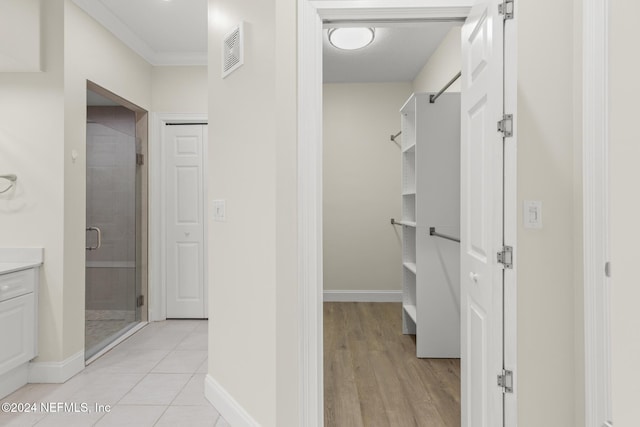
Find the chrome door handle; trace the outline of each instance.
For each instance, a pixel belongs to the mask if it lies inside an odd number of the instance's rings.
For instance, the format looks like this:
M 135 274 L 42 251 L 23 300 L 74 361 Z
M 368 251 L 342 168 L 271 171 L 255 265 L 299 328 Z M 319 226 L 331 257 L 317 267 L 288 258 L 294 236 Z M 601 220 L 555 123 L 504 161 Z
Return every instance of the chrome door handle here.
M 97 242 L 96 246 L 92 246 L 86 247 L 86 250 L 96 250 L 100 248 L 101 246 L 101 232 L 100 228 L 96 227 L 88 227 L 87 226 L 86 231 L 95 231 L 97 235 Z

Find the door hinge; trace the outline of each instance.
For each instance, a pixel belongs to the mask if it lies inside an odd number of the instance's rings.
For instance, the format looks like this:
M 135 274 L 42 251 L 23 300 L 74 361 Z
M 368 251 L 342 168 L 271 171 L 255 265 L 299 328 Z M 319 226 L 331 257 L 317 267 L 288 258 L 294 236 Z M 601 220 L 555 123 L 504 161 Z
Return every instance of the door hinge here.
M 497 375 L 497 385 L 502 388 L 503 393 L 513 393 L 513 372 L 509 370 L 505 370 L 503 369 L 501 374 Z
M 510 246 L 504 246 L 502 250 L 497 253 L 497 262 L 503 264 L 505 269 L 513 269 L 513 248 Z
M 514 0 L 503 0 L 503 2 L 502 3 L 498 5 L 498 8 L 499 14 L 503 15 L 503 19 L 505 20 L 514 18 Z
M 497 122 L 497 128 L 498 132 L 501 132 L 504 138 L 508 137 L 512 137 L 513 133 L 513 114 L 504 114 L 502 119 Z
M 137 298 L 136 305 L 137 303 L 137 307 L 142 307 L 144 304 L 144 295 L 139 295 Z
M 136 153 L 136 164 L 137 166 L 141 166 L 144 165 L 144 154 Z

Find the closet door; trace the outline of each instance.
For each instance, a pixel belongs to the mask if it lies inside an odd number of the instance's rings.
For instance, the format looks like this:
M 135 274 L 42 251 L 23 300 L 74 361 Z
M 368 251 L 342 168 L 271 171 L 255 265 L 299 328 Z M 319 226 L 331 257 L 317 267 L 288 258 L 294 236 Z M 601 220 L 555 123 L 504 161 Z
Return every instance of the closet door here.
M 167 204 L 167 263 L 166 267 L 167 307 L 167 318 L 206 318 L 204 295 L 204 202 L 203 157 L 206 126 L 199 125 L 166 126 L 166 140 Z
M 503 362 L 503 272 L 496 255 L 503 245 L 503 139 L 495 124 L 503 113 L 503 20 L 499 13 L 499 0 L 476 0 L 462 31 L 462 54 L 461 209 L 461 288 L 462 351 L 461 370 L 462 394 L 462 426 L 503 426 L 503 389 L 497 385 L 497 375 L 502 374 Z

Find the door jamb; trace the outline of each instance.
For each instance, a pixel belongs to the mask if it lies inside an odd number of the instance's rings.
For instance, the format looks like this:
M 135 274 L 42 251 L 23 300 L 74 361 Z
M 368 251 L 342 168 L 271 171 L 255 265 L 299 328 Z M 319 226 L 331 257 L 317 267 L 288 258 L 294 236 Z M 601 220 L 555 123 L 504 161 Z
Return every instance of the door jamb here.
M 300 403 L 299 426 L 323 426 L 323 399 L 322 252 L 322 20 L 398 19 L 437 18 L 455 18 L 466 17 L 474 0 L 425 0 L 333 1 L 298 0 L 298 253 L 300 325 L 299 350 L 299 397 Z M 509 140 L 511 147 L 505 151 L 505 182 L 509 183 L 505 188 L 505 244 L 511 244 L 516 251 L 517 212 L 516 197 L 516 143 L 517 131 L 514 122 L 514 137 Z M 505 322 L 511 326 L 505 332 L 505 353 L 514 361 L 510 365 L 515 371 L 516 353 L 516 269 L 505 274 L 505 288 L 513 290 L 505 295 Z M 505 399 L 505 426 L 515 426 L 517 418 L 517 393 Z M 514 72 L 517 66 L 515 25 L 508 31 L 512 39 L 508 64 L 505 54 L 505 71 Z M 506 101 L 511 102 L 515 116 L 516 82 L 517 74 L 513 73 L 512 79 L 506 80 L 505 94 L 510 91 Z M 514 388 L 518 376 L 514 375 Z
M 163 194 L 166 187 L 165 158 L 164 152 L 166 123 L 200 123 L 208 121 L 208 116 L 204 114 L 178 113 L 151 113 L 149 156 L 150 177 L 149 186 L 149 204 L 150 208 L 149 227 L 150 232 L 149 239 L 149 321 L 157 321 L 166 320 L 166 248 L 166 199 Z M 208 248 L 207 193 L 207 185 L 208 145 L 207 141 L 203 141 L 203 162 L 204 222 L 203 241 L 204 257 L 206 261 Z M 208 269 L 205 261 L 203 276 L 204 286 L 204 303 L 205 317 L 208 317 Z
M 604 267 L 610 256 L 609 248 L 608 151 L 608 34 L 609 0 L 586 0 L 583 7 L 583 99 L 582 103 L 583 149 L 583 223 L 584 243 L 583 256 L 584 285 L 585 425 L 589 427 L 600 427 L 612 417 L 611 382 L 609 369 L 611 357 L 610 340 L 610 280 L 604 275 Z

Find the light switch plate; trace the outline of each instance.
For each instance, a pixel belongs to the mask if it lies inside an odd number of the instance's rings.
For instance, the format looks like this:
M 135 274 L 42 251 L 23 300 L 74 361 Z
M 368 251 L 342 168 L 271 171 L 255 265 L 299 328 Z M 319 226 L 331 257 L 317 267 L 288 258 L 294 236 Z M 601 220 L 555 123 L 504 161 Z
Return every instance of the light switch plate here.
M 524 228 L 533 229 L 542 229 L 542 201 L 529 201 L 525 200 L 524 203 L 523 216 L 524 224 Z
M 212 205 L 213 203 L 213 217 L 214 221 L 221 222 L 225 222 L 226 220 L 226 211 L 225 200 L 213 200 Z

